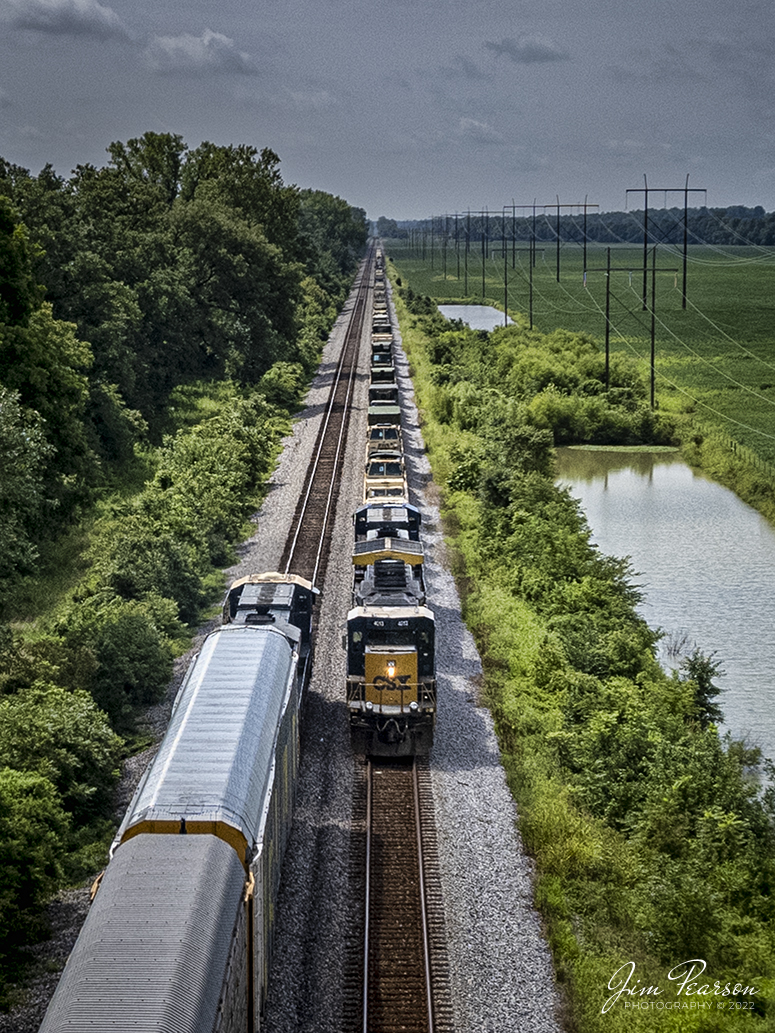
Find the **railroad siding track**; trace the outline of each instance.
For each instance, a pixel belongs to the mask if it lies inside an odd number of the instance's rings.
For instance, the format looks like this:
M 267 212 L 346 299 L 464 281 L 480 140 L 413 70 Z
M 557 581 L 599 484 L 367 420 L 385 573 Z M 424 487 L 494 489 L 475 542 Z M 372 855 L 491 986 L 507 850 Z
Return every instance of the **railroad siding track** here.
M 363 1033 L 431 1033 L 450 1033 L 453 1029 L 451 995 L 429 768 L 426 760 L 418 759 L 414 765 L 405 761 L 368 762 L 356 777 L 353 823 L 352 878 L 365 907 L 353 930 L 346 988 L 346 1029 Z
M 370 278 L 371 260 L 370 256 L 362 267 L 357 285 L 357 293 L 326 411 L 323 417 L 311 464 L 299 499 L 280 563 L 280 570 L 301 575 L 320 588 L 324 581 L 340 483 L 360 348 L 366 319 L 370 312 Z

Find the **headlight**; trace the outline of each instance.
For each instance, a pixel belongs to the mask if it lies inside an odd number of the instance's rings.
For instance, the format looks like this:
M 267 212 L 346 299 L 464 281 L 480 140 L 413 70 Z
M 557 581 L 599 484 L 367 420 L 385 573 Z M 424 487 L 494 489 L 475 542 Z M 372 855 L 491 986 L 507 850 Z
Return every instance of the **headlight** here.
M 412 711 L 417 711 L 418 709 L 418 705 L 417 701 L 411 701 L 409 705 L 409 709 Z

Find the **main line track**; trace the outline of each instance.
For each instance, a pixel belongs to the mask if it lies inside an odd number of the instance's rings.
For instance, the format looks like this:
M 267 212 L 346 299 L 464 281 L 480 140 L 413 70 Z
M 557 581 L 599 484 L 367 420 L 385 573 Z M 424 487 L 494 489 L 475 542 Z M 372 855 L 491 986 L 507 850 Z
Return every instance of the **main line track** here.
M 453 1030 L 449 975 L 428 760 L 416 757 L 414 763 L 370 760 L 360 765 L 361 777 L 356 779 L 354 863 L 353 880 L 359 888 L 363 906 L 359 935 L 352 938 L 346 1029 L 361 1033 L 449 1033 Z

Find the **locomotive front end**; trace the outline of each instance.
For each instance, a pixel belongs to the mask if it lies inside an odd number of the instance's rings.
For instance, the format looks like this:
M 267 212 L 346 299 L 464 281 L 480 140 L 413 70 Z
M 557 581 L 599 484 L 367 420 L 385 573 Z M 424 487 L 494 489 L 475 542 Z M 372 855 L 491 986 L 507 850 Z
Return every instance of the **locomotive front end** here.
M 434 649 L 435 628 L 433 613 L 424 606 L 407 607 L 355 607 L 348 616 L 347 635 L 348 668 L 347 683 L 347 703 L 355 748 L 369 755 L 384 756 L 405 756 L 428 753 L 431 748 L 436 717 L 436 691 Z

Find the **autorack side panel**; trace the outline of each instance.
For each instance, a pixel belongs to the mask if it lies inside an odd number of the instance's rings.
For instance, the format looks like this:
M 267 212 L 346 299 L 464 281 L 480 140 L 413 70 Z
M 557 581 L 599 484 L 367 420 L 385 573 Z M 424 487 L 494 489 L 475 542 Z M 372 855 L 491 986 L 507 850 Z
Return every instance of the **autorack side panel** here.
M 256 1015 L 257 1020 L 263 1012 L 267 990 L 275 924 L 275 905 L 281 877 L 282 864 L 293 820 L 293 800 L 299 761 L 298 711 L 290 706 L 285 713 L 278 734 L 275 760 L 270 773 L 269 789 L 261 819 L 258 848 L 251 864 L 251 872 L 254 878 L 253 941 L 253 973 Z
M 213 836 L 139 836 L 123 846 L 108 868 L 42 1024 L 39 1033 L 117 1033 L 130 1030 L 146 1033 L 207 1033 L 216 1029 L 233 942 L 232 933 L 239 920 L 238 912 L 244 905 L 245 871 L 231 847 Z

